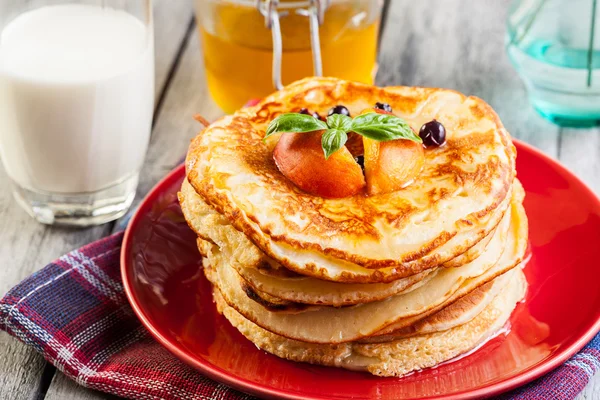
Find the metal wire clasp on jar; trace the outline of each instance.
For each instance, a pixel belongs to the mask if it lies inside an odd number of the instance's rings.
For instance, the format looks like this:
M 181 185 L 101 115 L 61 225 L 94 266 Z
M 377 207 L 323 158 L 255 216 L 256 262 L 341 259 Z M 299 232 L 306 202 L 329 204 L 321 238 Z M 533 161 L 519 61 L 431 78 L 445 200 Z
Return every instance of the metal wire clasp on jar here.
M 310 34 L 314 76 L 322 76 L 322 65 L 319 30 L 319 25 L 323 23 L 325 11 L 331 1 L 327 0 L 315 0 L 303 1 L 280 4 L 278 0 L 256 0 L 256 7 L 265 18 L 265 26 L 272 31 L 273 51 L 272 78 L 274 87 L 279 90 L 283 88 L 282 77 L 282 62 L 283 48 L 280 21 L 280 18 L 285 17 L 293 9 L 296 14 L 308 17 L 310 25 Z

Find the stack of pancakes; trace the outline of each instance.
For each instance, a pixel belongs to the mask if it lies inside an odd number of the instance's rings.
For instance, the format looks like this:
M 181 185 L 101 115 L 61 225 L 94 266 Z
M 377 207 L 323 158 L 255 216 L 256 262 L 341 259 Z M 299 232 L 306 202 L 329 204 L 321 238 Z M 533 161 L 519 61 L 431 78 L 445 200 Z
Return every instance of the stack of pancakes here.
M 198 236 L 198 247 L 203 257 L 204 273 L 211 282 L 217 309 L 248 339 L 263 350 L 290 360 L 368 371 L 379 376 L 398 376 L 443 362 L 471 350 L 503 328 L 527 287 L 521 268 L 527 244 L 527 220 L 522 204 L 524 192 L 515 175 L 515 150 L 509 135 L 490 106 L 481 100 L 448 90 L 401 87 L 380 88 L 328 78 L 311 78 L 294 83 L 257 104 L 211 124 L 192 141 L 186 161 L 186 176 L 179 197 L 186 220 Z M 390 103 L 396 115 L 405 119 L 417 132 L 423 123 L 436 119 L 446 127 L 447 143 L 442 147 L 425 150 L 425 167 L 411 185 L 390 194 L 372 196 L 360 195 L 338 199 L 327 199 L 304 193 L 278 171 L 272 156 L 273 142 L 263 140 L 267 125 L 279 114 L 305 108 L 325 114 L 329 108 L 342 103 L 355 115 L 378 102 Z

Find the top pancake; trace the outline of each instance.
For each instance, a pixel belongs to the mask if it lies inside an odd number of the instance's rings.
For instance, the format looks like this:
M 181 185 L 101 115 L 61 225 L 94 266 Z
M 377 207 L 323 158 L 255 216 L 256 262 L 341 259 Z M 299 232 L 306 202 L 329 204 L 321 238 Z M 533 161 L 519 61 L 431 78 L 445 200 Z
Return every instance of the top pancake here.
M 491 107 L 481 100 L 448 90 L 401 87 L 381 88 L 329 78 L 309 78 L 295 83 L 266 98 L 256 106 L 243 109 L 212 124 L 192 141 L 186 161 L 187 179 L 204 200 L 250 238 L 261 250 L 290 269 L 333 280 L 343 280 L 344 273 L 357 267 L 373 269 L 394 268 L 397 277 L 411 275 L 436 266 L 465 252 L 494 229 L 508 206 L 514 175 L 515 152 L 509 136 Z M 415 182 L 403 189 L 389 194 L 368 197 L 361 195 L 340 199 L 327 199 L 301 192 L 277 170 L 272 157 L 272 150 L 263 141 L 267 124 L 278 115 L 305 107 L 323 114 L 335 104 L 344 104 L 354 116 L 378 101 L 386 102 L 417 131 L 424 122 L 436 119 L 446 126 L 447 142 L 445 146 L 425 151 L 425 166 Z

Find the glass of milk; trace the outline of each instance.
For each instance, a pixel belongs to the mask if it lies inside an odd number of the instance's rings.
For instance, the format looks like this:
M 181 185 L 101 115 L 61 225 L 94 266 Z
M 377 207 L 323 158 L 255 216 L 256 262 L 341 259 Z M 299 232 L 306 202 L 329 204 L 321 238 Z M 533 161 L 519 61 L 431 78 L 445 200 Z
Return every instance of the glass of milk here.
M 15 197 L 27 212 L 42 223 L 86 226 L 104 223 L 122 216 L 132 203 L 150 135 L 154 103 L 154 62 L 152 12 L 151 0 L 26 1 L 20 0 L 0 0 L 0 157 L 13 187 Z

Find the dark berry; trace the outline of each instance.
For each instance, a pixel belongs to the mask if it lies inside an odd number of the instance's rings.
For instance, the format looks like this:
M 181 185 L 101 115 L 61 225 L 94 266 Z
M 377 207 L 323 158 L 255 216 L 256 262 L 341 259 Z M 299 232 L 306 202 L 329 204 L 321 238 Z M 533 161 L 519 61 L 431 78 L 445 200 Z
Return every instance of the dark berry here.
M 382 110 L 388 112 L 392 112 L 392 107 L 387 103 L 385 103 L 377 102 L 374 107 L 376 109 Z
M 364 157 L 363 155 L 359 155 L 354 157 L 355 160 L 360 166 L 363 170 L 364 172 Z
M 312 114 L 307 108 L 303 108 L 298 112 L 301 114 L 310 115 L 317 119 L 321 119 L 320 115 L 316 112 L 312 112 Z
M 434 119 L 426 123 L 420 128 L 419 135 L 423 141 L 423 144 L 427 147 L 435 147 L 440 146 L 444 144 L 446 140 L 446 131 L 444 126 L 439 122 Z
M 340 114 L 348 116 L 350 116 L 350 112 L 349 111 L 345 106 L 341 105 L 336 105 L 336 106 L 331 108 L 329 111 L 328 116 L 330 116 L 334 114 Z

